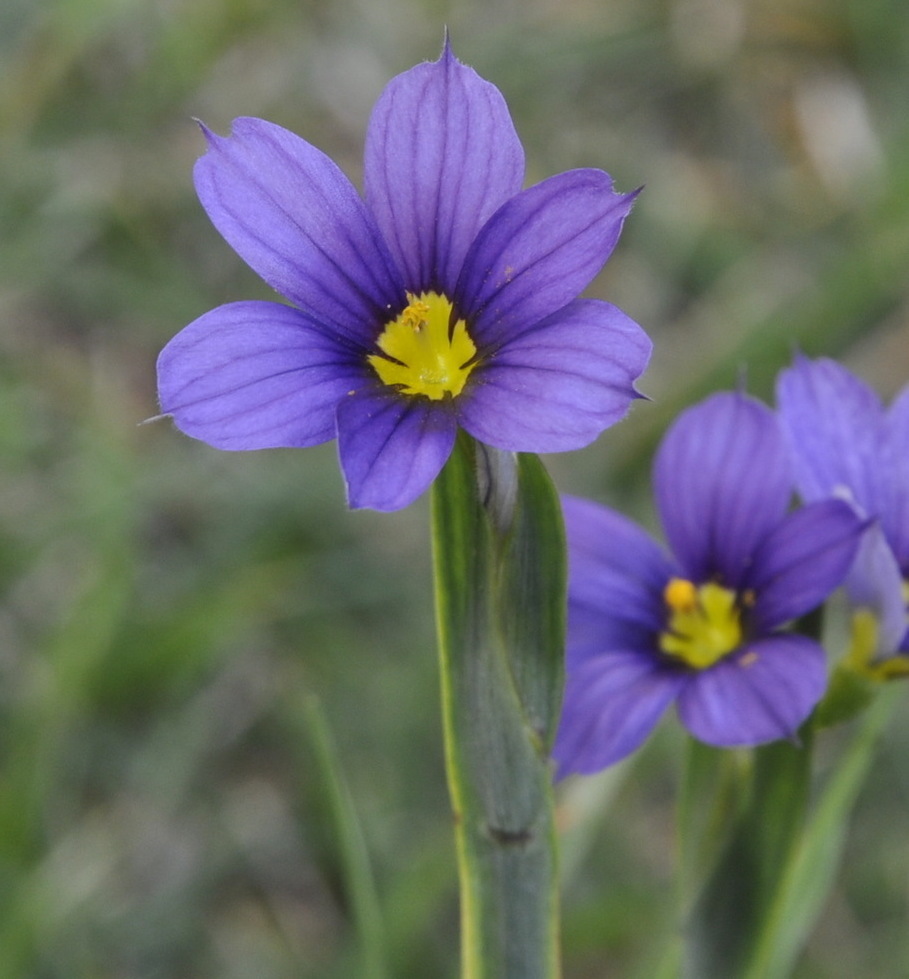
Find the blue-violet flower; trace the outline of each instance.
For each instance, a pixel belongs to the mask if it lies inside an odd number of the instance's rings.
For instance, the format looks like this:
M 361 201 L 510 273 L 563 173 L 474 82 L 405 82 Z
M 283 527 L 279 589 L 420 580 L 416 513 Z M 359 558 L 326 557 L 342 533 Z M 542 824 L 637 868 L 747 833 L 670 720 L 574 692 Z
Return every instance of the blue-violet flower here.
M 611 303 L 578 298 L 611 254 L 636 194 L 616 194 L 608 173 L 590 168 L 565 172 L 522 191 L 525 157 L 500 91 L 456 59 L 447 42 L 439 61 L 416 66 L 391 81 L 373 109 L 366 138 L 363 199 L 335 164 L 314 146 L 277 125 L 254 118 L 235 119 L 229 139 L 203 128 L 209 150 L 196 164 L 194 176 L 199 199 L 222 236 L 261 277 L 294 305 L 263 301 L 235 302 L 213 309 L 189 325 L 165 347 L 158 361 L 160 407 L 183 432 L 223 450 L 310 446 L 336 438 L 350 506 L 392 510 L 408 505 L 431 484 L 452 450 L 458 426 L 482 442 L 504 450 L 554 452 L 583 447 L 626 413 L 650 354 L 651 343 L 639 327 Z
M 716 747 L 748 746 L 793 735 L 825 691 L 826 669 L 824 650 L 812 638 L 783 631 L 783 626 L 818 606 L 846 575 L 864 526 L 849 504 L 831 499 L 787 513 L 792 491 L 789 461 L 776 417 L 765 405 L 741 393 L 720 393 L 681 414 L 668 432 L 655 457 L 653 479 L 656 504 L 672 553 L 666 553 L 643 529 L 613 510 L 588 501 L 566 497 L 564 506 L 569 547 L 568 673 L 562 718 L 554 750 L 560 775 L 594 772 L 624 757 L 641 744 L 673 701 L 683 724 L 693 736 Z
M 778 377 L 777 392 L 778 409 L 790 447 L 797 489 L 805 501 L 837 497 L 849 500 L 861 515 L 876 519 L 864 538 L 845 585 L 854 609 L 852 642 L 848 662 L 851 667 L 877 680 L 909 675 L 909 635 L 907 617 L 909 590 L 909 386 L 905 387 L 886 411 L 878 394 L 839 363 L 826 358 L 811 360 L 801 355 Z

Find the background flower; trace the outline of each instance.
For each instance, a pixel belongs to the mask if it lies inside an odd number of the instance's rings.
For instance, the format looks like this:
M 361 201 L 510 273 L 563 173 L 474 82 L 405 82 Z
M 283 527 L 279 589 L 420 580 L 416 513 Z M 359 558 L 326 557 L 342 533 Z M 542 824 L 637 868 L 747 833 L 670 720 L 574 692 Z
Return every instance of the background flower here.
M 210 148 L 194 169 L 199 198 L 217 228 L 240 256 L 295 307 L 269 302 L 238 302 L 219 307 L 194 321 L 163 349 L 158 364 L 160 406 L 184 432 L 225 450 L 312 446 L 337 436 L 350 506 L 392 510 L 408 505 L 429 486 L 449 456 L 459 425 L 481 441 L 506 450 L 549 452 L 580 448 L 625 414 L 650 355 L 650 340 L 624 313 L 604 301 L 577 299 L 609 257 L 636 194 L 617 195 L 606 172 L 589 169 L 568 171 L 522 191 L 523 152 L 500 92 L 455 59 L 448 44 L 437 62 L 420 65 L 390 81 L 373 110 L 365 143 L 365 203 L 335 164 L 312 145 L 274 124 L 249 118 L 235 120 L 230 139 L 203 129 Z
M 588 501 L 566 497 L 564 504 L 569 546 L 569 613 L 568 676 L 561 724 L 554 751 L 560 774 L 593 772 L 622 758 L 641 744 L 669 704 L 675 701 L 682 724 L 698 739 L 717 746 L 751 745 L 794 735 L 824 691 L 826 672 L 824 650 L 810 638 L 782 631 L 785 625 L 820 604 L 845 576 L 858 544 L 863 524 L 846 503 L 829 499 L 787 514 L 791 491 L 789 460 L 775 416 L 767 407 L 743 394 L 723 392 L 684 412 L 669 430 L 655 457 L 653 477 L 656 502 L 672 554 L 665 553 L 642 529 L 613 510 Z
M 907 672 L 909 661 L 903 654 L 891 660 L 892 655 L 909 653 L 906 606 L 906 582 L 909 577 L 909 387 L 903 388 L 887 411 L 875 391 L 839 363 L 827 358 L 812 360 L 799 355 L 790 369 L 781 372 L 777 386 L 779 412 L 791 452 L 796 485 L 805 501 L 836 497 L 848 499 L 860 514 L 876 519 L 867 533 L 846 582 L 851 601 L 859 609 L 874 613 L 874 635 L 863 655 L 871 661 L 865 665 L 881 674 Z

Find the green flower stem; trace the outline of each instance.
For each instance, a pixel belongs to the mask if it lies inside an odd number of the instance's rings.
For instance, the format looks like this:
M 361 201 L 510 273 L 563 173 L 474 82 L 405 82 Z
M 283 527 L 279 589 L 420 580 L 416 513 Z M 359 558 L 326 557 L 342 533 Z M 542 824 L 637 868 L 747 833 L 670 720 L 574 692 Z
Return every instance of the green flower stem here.
M 538 458 L 492 451 L 461 435 L 450 460 L 432 490 L 433 543 L 444 734 L 448 780 L 454 815 L 460 881 L 463 979 L 555 979 L 559 976 L 557 860 L 549 752 L 561 701 L 565 598 L 565 539 L 557 497 Z
M 879 691 L 877 698 L 854 725 L 853 736 L 826 781 L 802 834 L 797 847 L 792 853 L 779 883 L 772 906 L 767 913 L 745 979 L 787 979 L 834 882 L 854 806 L 867 774 L 874 760 L 879 741 L 903 692 L 896 683 L 887 688 Z
M 684 907 L 691 907 L 685 926 L 685 943 L 682 974 L 689 979 L 741 979 L 748 974 L 790 862 L 799 847 L 808 813 L 812 773 L 813 721 L 805 722 L 794 741 L 777 741 L 754 748 L 749 752 L 730 752 L 693 744 L 689 749 L 685 788 L 680 814 Z M 823 622 L 822 608 L 799 620 L 798 631 L 819 641 Z
M 684 976 L 699 979 L 788 979 L 833 883 L 854 805 L 881 735 L 892 714 L 899 692 L 894 687 L 880 691 L 871 705 L 854 723 L 852 738 L 820 788 L 813 806 L 809 807 L 812 721 L 803 727 L 801 745 L 779 742 L 757 748 L 743 784 L 742 808 L 732 822 L 730 832 L 695 906 L 687 927 Z M 702 782 L 709 749 L 695 749 L 696 779 Z M 692 842 L 683 836 L 683 847 Z
M 687 944 L 683 974 L 694 979 L 736 979 L 746 974 L 788 862 L 798 842 L 806 816 L 811 772 L 810 727 L 804 726 L 801 743 L 775 742 L 755 749 L 740 785 L 742 796 L 738 815 L 732 814 L 731 830 L 699 895 L 686 926 Z

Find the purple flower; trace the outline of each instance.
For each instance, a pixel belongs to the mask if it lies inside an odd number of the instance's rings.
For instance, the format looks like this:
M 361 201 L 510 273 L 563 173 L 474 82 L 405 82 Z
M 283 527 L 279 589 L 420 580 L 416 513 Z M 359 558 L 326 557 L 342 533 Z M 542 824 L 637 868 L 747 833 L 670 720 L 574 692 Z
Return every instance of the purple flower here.
M 887 411 L 876 393 L 841 365 L 825 358 L 812 361 L 799 355 L 791 368 L 780 373 L 777 390 L 779 412 L 792 456 L 796 486 L 804 500 L 838 497 L 849 500 L 860 514 L 877 519 L 864 538 L 845 585 L 855 609 L 851 663 L 878 680 L 909 673 L 909 637 L 906 607 L 909 576 L 909 387 L 904 388 Z
M 790 512 L 791 476 L 785 446 L 774 414 L 758 401 L 739 393 L 721 393 L 684 412 L 671 427 L 657 453 L 653 475 L 657 507 L 672 553 L 668 555 L 643 529 L 611 509 L 573 497 L 564 500 L 569 549 L 569 615 L 568 672 L 563 713 L 554 751 L 560 775 L 594 772 L 624 757 L 642 743 L 670 703 L 675 702 L 682 723 L 695 738 L 720 747 L 746 746 L 792 736 L 820 698 L 826 683 L 825 653 L 813 639 L 783 631 L 783 626 L 819 605 L 846 575 L 864 526 L 847 503 L 831 499 Z
M 634 383 L 648 362 L 651 344 L 638 325 L 607 302 L 577 298 L 609 258 L 636 194 L 616 194 L 607 173 L 589 168 L 562 173 L 523 191 L 524 154 L 500 92 L 455 58 L 447 43 L 439 61 L 416 66 L 390 82 L 372 112 L 365 148 L 365 201 L 331 160 L 303 139 L 271 123 L 251 118 L 235 119 L 229 139 L 203 128 L 209 150 L 195 165 L 197 195 L 218 230 L 243 259 L 294 306 L 260 301 L 229 303 L 192 322 L 163 349 L 158 362 L 160 405 L 183 432 L 224 450 L 313 446 L 336 437 L 350 505 L 391 511 L 409 504 L 431 484 L 452 450 L 458 426 L 483 443 L 510 451 L 551 452 L 581 448 L 625 414 L 636 394 Z

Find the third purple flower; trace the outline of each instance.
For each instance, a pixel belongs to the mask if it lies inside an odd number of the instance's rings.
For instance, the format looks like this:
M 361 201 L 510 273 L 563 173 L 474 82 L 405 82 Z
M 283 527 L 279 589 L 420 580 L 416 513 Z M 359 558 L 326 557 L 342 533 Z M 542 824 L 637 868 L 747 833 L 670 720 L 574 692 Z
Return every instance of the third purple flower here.
M 909 387 L 904 388 L 887 410 L 878 395 L 845 367 L 827 358 L 812 360 L 800 355 L 792 367 L 782 372 L 776 385 L 780 416 L 791 448 L 797 488 L 805 500 L 818 500 L 837 496 L 849 500 L 859 513 L 875 520 L 865 538 L 845 585 L 855 609 L 849 663 L 861 672 L 879 680 L 909 675 L 909 633 L 907 615 L 909 583 Z

